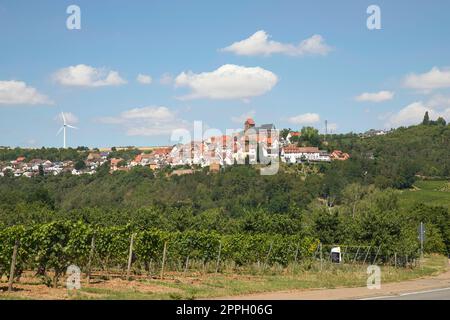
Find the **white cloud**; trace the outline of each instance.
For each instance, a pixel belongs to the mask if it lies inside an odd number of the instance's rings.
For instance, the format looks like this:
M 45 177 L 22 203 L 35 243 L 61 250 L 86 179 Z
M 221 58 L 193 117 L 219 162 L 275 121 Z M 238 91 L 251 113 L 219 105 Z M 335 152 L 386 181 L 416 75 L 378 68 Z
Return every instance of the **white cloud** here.
M 387 119 L 386 126 L 390 128 L 394 128 L 402 126 L 407 126 L 420 124 L 422 122 L 425 112 L 429 112 L 430 119 L 434 120 L 439 117 L 443 117 L 444 119 L 449 120 L 450 118 L 450 108 L 448 108 L 441 110 L 434 109 L 425 105 L 422 101 L 418 101 L 410 104 L 402 109 L 396 113 L 390 115 Z
M 38 92 L 35 88 L 28 86 L 25 82 L 12 80 L 10 81 L 0 81 L 0 104 L 13 105 L 19 105 L 17 104 L 26 105 L 51 104 L 54 104 L 48 97 Z
M 164 85 L 170 85 L 173 81 L 173 76 L 169 73 L 165 73 L 161 76 L 160 81 L 160 83 Z
M 198 98 L 221 99 L 246 99 L 264 94 L 272 89 L 278 81 L 278 77 L 272 72 L 259 67 L 246 67 L 235 65 L 227 64 L 211 72 L 205 72 L 198 74 L 190 72 L 179 74 L 175 80 L 176 87 L 189 87 L 192 92 L 180 99 L 194 99 Z
M 248 118 L 252 118 L 254 117 L 256 113 L 255 110 L 251 110 L 238 116 L 235 116 L 231 117 L 231 120 L 236 123 L 243 124 Z
M 52 76 L 54 80 L 62 85 L 68 86 L 91 87 L 114 86 L 118 86 L 126 83 L 126 81 L 121 77 L 117 71 L 108 70 L 103 68 L 94 68 L 94 67 L 82 64 L 78 64 L 80 65 L 66 67 L 59 70 Z
M 385 101 L 393 99 L 394 95 L 394 92 L 388 91 L 381 91 L 374 93 L 370 93 L 366 92 L 359 95 L 355 97 L 355 100 L 361 102 L 376 102 L 376 103 Z
M 291 117 L 287 119 L 290 123 L 299 125 L 304 124 L 311 124 L 316 123 L 320 121 L 320 117 L 319 114 L 315 113 L 306 113 L 304 114 L 303 114 Z
M 278 53 L 292 56 L 315 55 L 326 55 L 333 49 L 326 44 L 321 35 L 314 35 L 309 38 L 302 41 L 297 45 L 277 42 L 269 39 L 271 37 L 263 30 L 259 30 L 248 38 L 241 41 L 236 42 L 225 48 L 221 49 L 222 51 L 231 52 L 240 55 L 250 56 L 263 55 L 267 56 Z
M 446 109 L 440 112 L 439 111 L 439 116 L 444 118 L 447 122 L 450 122 L 450 108 L 446 108 Z
M 70 112 L 64 112 L 64 117 L 65 115 L 66 121 L 67 123 L 72 125 L 78 123 L 79 120 L 77 116 L 74 114 Z M 60 112 L 55 118 L 59 123 L 63 123 L 63 118 Z
M 122 126 L 126 130 L 126 134 L 130 136 L 155 136 L 171 134 L 174 130 L 186 128 L 187 122 L 184 120 L 177 117 L 176 113 L 163 106 L 147 106 L 149 107 L 135 108 L 122 112 L 119 116 L 113 117 L 104 117 L 99 119 L 100 122 L 108 124 L 113 124 Z
M 143 74 L 139 74 L 136 79 L 139 83 L 144 84 L 151 84 L 152 82 L 152 77 L 148 75 Z
M 38 142 L 36 139 L 32 138 L 30 140 L 29 138 L 26 142 L 27 145 L 30 146 L 36 146 Z
M 450 69 L 440 69 L 437 67 L 433 67 L 430 71 L 425 73 L 419 74 L 411 74 L 405 77 L 404 82 L 404 86 L 410 88 L 428 92 L 434 89 L 443 88 L 450 88 Z
M 438 109 L 443 109 L 447 107 L 450 107 L 450 97 L 439 94 L 432 96 L 428 102 L 427 103 L 428 106 Z

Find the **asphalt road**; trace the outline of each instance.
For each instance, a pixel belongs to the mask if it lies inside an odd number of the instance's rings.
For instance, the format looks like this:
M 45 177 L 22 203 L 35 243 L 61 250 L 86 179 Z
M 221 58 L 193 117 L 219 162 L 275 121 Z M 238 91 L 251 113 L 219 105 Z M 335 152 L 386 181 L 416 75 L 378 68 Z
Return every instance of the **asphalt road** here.
M 411 292 L 396 295 L 388 296 L 383 296 L 367 298 L 361 300 L 450 300 L 450 287 L 448 288 L 434 289 L 430 290 Z

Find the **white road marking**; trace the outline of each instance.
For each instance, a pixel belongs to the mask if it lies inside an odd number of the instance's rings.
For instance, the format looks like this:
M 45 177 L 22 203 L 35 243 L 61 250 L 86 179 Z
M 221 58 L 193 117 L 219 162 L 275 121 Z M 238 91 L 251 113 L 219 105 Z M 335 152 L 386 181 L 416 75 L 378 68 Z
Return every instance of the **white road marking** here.
M 394 295 L 389 295 L 391 296 L 381 296 L 373 297 L 358 299 L 359 300 L 371 300 L 382 299 L 387 298 L 398 297 Z
M 427 293 L 443 291 L 450 290 L 450 287 L 447 288 L 435 289 L 431 290 L 423 291 L 421 291 L 406 293 L 400 295 L 400 296 L 404 296 L 418 294 Z
M 396 295 L 384 296 L 380 296 L 367 298 L 359 299 L 360 300 L 374 300 L 379 299 L 392 298 L 404 296 L 421 294 L 428 293 L 443 291 L 450 290 L 450 287 L 446 287 L 448 288 L 433 289 L 431 290 L 419 291 L 404 293 Z

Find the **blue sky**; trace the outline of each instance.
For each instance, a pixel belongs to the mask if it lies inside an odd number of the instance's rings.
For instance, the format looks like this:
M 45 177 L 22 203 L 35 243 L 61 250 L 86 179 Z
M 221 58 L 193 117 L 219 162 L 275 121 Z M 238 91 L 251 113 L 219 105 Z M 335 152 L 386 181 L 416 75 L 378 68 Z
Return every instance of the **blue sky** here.
M 63 110 L 78 129 L 68 132 L 68 146 L 168 145 L 171 131 L 179 126 L 189 128 L 194 120 L 202 120 L 205 126 L 222 130 L 241 127 L 239 120 L 251 115 L 257 124 L 272 122 L 279 128 L 288 127 L 298 129 L 305 125 L 312 125 L 323 130 L 325 118 L 334 132 L 364 131 L 373 128 L 381 129 L 414 123 L 423 116 L 423 110 L 430 110 L 432 117 L 443 116 L 450 120 L 450 18 L 450 2 L 446 1 L 220 1 L 45 1 L 0 0 L 0 145 L 15 146 L 62 146 L 62 137 L 55 135 L 61 125 L 57 114 Z M 66 7 L 76 3 L 81 9 L 81 30 L 67 30 L 66 25 Z M 377 4 L 381 10 L 381 30 L 369 30 L 366 26 L 367 6 Z M 139 74 L 151 76 L 151 83 L 140 84 L 136 78 Z M 250 37 L 259 31 L 259 40 Z

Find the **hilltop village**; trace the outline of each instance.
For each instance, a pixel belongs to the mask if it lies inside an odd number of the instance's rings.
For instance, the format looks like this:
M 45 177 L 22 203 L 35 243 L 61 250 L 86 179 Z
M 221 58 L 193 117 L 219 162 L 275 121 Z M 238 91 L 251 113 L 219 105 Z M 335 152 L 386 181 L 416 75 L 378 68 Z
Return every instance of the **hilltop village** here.
M 249 118 L 245 121 L 243 130 L 230 135 L 212 136 L 201 141 L 192 141 L 188 143 L 170 146 L 153 148 L 142 152 L 127 160 L 120 157 L 114 157 L 112 151 L 91 150 L 86 159 L 79 161 L 68 160 L 64 161 L 52 161 L 44 159 L 31 159 L 21 156 L 14 160 L 6 162 L 0 162 L 0 176 L 10 175 L 30 177 L 38 175 L 57 175 L 64 172 L 69 172 L 74 175 L 87 174 L 94 174 L 100 166 L 109 163 L 110 172 L 119 171 L 127 171 L 136 166 L 146 166 L 153 170 L 161 169 L 168 167 L 180 168 L 174 171 L 175 174 L 186 174 L 192 172 L 192 167 L 209 167 L 209 171 L 219 171 L 221 167 L 236 164 L 247 164 L 268 163 L 276 158 L 284 163 L 293 164 L 305 162 L 330 162 L 336 160 L 346 161 L 350 155 L 337 149 L 331 152 L 310 146 L 300 146 L 294 142 L 301 136 L 301 132 L 295 131 L 289 131 L 283 138 L 273 124 L 263 124 L 257 127 L 253 119 Z

